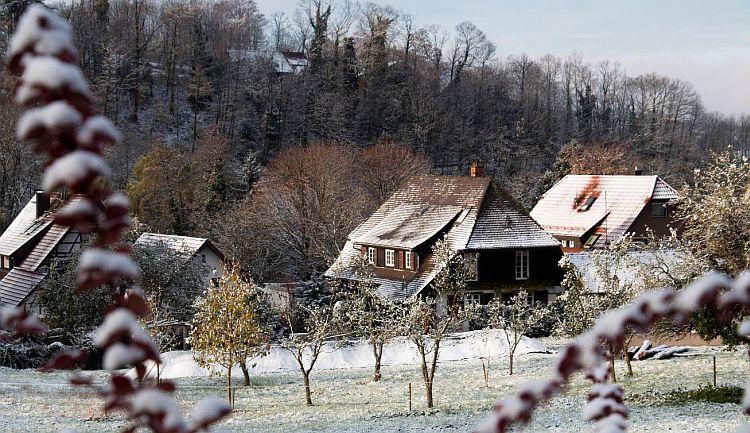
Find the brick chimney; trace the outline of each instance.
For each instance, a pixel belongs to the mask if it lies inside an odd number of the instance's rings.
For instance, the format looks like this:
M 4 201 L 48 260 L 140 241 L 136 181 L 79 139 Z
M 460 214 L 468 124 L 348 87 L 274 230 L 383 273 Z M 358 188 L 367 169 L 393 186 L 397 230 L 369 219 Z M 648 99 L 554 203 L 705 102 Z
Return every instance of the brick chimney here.
M 35 193 L 36 209 L 36 217 L 38 218 L 42 216 L 46 212 L 50 209 L 50 195 L 42 191 L 38 191 Z
M 470 176 L 473 177 L 480 177 L 484 176 L 483 167 L 475 162 L 472 162 L 470 166 Z
M 637 166 L 635 166 L 634 171 L 634 175 L 639 176 L 643 175 L 643 171 Z

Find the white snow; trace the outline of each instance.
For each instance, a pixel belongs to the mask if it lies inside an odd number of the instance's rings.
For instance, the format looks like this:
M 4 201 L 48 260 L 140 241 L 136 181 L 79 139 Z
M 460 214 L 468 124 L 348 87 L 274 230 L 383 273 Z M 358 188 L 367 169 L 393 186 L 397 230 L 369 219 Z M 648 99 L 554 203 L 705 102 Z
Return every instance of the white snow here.
M 102 363 L 105 370 L 116 370 L 134 364 L 143 360 L 146 355 L 142 349 L 120 343 L 116 343 L 108 347 L 104 355 Z
M 111 121 L 105 117 L 101 116 L 95 116 L 86 120 L 79 130 L 77 138 L 80 144 L 90 149 L 99 149 L 99 141 L 117 145 L 121 140 L 121 136 L 119 132 Z
M 41 128 L 58 131 L 70 128 L 75 128 L 81 123 L 81 115 L 77 110 L 67 103 L 63 101 L 56 101 L 42 107 L 28 110 L 19 120 L 17 128 L 17 135 L 18 139 L 24 141 L 29 139 L 29 136 Z
M 162 425 L 169 431 L 181 431 L 185 428 L 186 423 L 177 404 L 165 393 L 159 390 L 151 389 L 145 389 L 137 392 L 132 401 L 132 413 L 137 416 L 149 417 L 158 419 L 163 416 Z
M 443 342 L 439 356 L 440 362 L 485 358 L 489 357 L 498 361 L 507 357 L 507 347 L 501 330 L 482 330 L 455 334 Z M 374 364 L 371 346 L 365 340 L 348 344 L 335 350 L 332 344 L 327 344 L 315 365 L 314 371 L 359 368 L 371 368 Z M 187 377 L 204 377 L 214 373 L 220 373 L 225 370 L 218 365 L 210 370 L 199 367 L 188 350 L 162 353 L 161 358 L 160 377 L 165 379 Z M 298 364 L 289 351 L 278 346 L 272 346 L 269 355 L 248 361 L 248 367 L 251 373 L 294 372 L 298 371 Z M 387 343 L 383 353 L 382 365 L 386 366 L 407 365 L 416 365 L 420 362 L 414 344 L 403 337 Z M 524 337 L 516 351 L 516 355 L 547 352 L 547 348 L 536 340 Z M 149 362 L 149 376 L 156 376 L 154 364 Z M 233 374 L 241 375 L 240 367 L 234 367 Z
M 701 304 L 707 299 L 711 299 L 717 295 L 720 288 L 730 288 L 733 282 L 724 275 L 716 272 L 712 272 L 705 276 L 678 292 L 672 303 L 673 308 L 678 312 L 689 315 L 696 311 Z
M 105 160 L 95 153 L 79 150 L 70 153 L 58 159 L 45 170 L 43 181 L 43 190 L 50 191 L 62 185 L 75 185 L 93 176 L 99 176 L 107 178 L 111 176 L 111 171 Z
M 76 66 L 63 62 L 56 58 L 49 56 L 25 57 L 25 64 L 26 68 L 22 78 L 22 82 L 17 91 L 15 100 L 18 105 L 27 105 L 32 102 L 42 94 L 43 89 L 59 92 L 65 89 L 87 97 L 91 96 L 87 83 L 81 72 Z
M 65 52 L 75 55 L 76 51 L 72 38 L 71 26 L 68 22 L 41 5 L 34 4 L 29 7 L 19 20 L 9 46 L 9 55 L 12 56 L 31 48 L 36 55 L 58 55 Z
M 116 206 L 128 209 L 130 207 L 130 203 L 128 197 L 124 194 L 116 192 L 109 196 L 106 200 L 105 204 L 108 206 Z
M 191 411 L 191 423 L 197 427 L 204 426 L 214 422 L 224 414 L 228 413 L 231 409 L 226 400 L 221 399 L 214 397 L 208 397 L 201 400 Z

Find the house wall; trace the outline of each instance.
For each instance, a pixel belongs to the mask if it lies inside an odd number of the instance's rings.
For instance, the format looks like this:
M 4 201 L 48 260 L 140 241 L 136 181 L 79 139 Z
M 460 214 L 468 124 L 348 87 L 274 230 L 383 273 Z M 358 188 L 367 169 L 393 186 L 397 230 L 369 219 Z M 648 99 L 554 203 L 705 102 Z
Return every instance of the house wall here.
M 211 274 L 207 277 L 207 281 L 213 278 L 218 278 L 222 276 L 224 272 L 224 263 L 218 255 L 210 248 L 204 246 L 198 250 L 196 256 L 206 263 L 211 270 Z
M 507 286 L 515 288 L 524 287 L 553 286 L 558 285 L 562 278 L 562 274 L 558 264 L 563 253 L 557 248 L 538 248 L 529 250 L 529 278 L 525 280 L 516 280 L 516 250 L 512 249 L 504 250 L 480 251 L 478 261 L 478 270 L 479 284 L 493 284 L 497 286 Z
M 647 234 L 647 227 L 653 230 L 654 234 L 659 237 L 669 235 L 669 225 L 673 223 L 673 210 L 672 206 L 667 205 L 667 217 L 656 217 L 652 215 L 652 204 L 666 204 L 667 200 L 650 200 L 642 210 L 633 223 L 628 231 L 635 233 L 635 238 L 645 238 Z

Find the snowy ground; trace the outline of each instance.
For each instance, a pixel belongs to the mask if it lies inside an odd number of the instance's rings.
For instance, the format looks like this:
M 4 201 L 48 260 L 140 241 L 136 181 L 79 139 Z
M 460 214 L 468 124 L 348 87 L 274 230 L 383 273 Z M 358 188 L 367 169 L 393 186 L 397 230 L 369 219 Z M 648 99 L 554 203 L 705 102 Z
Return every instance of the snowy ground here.
M 256 373 L 249 388 L 240 388 L 237 393 L 237 410 L 221 427 L 230 432 L 354 432 L 469 431 L 486 417 L 489 408 L 496 399 L 509 394 L 522 382 L 546 376 L 555 355 L 532 353 L 516 358 L 516 375 L 508 377 L 506 360 L 491 358 L 490 388 L 483 387 L 481 362 L 477 359 L 442 362 L 439 367 L 435 387 L 438 410 L 426 414 L 418 365 L 385 366 L 383 382 L 370 382 L 371 370 L 364 368 L 313 371 L 313 407 L 305 407 L 300 376 L 294 372 Z M 706 355 L 635 363 L 636 378 L 622 380 L 627 395 L 650 395 L 649 400 L 629 398 L 628 403 L 631 409 L 631 432 L 652 432 L 657 424 L 659 431 L 690 432 L 731 432 L 743 419 L 738 405 L 695 403 L 671 406 L 660 403 L 658 393 L 680 388 L 694 388 L 711 381 L 711 357 Z M 0 369 L 0 432 L 54 432 L 63 428 L 72 428 L 79 432 L 113 432 L 124 425 L 117 415 L 103 416 L 100 402 L 91 392 L 74 390 L 67 386 L 65 373 L 42 374 L 35 371 Z M 593 426 L 579 420 L 587 385 L 580 377 L 572 384 L 569 396 L 556 399 L 538 412 L 534 422 L 523 432 L 591 432 Z M 177 398 L 186 409 L 205 395 L 223 396 L 222 378 L 195 377 L 176 379 L 179 385 Z M 719 384 L 745 384 L 748 362 L 741 352 L 718 352 L 717 364 Z M 408 412 L 407 387 L 410 381 L 414 387 L 414 411 Z M 696 352 L 708 353 L 711 349 L 700 349 Z M 618 364 L 618 370 L 622 373 L 624 365 Z

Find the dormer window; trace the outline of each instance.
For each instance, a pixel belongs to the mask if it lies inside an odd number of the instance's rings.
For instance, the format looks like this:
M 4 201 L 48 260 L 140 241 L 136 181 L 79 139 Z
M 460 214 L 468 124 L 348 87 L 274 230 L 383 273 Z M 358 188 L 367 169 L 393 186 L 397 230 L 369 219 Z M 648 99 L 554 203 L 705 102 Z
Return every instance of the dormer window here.
M 395 251 L 391 249 L 386 249 L 385 252 L 385 265 L 388 267 L 395 267 Z
M 367 252 L 367 259 L 369 264 L 374 265 L 375 265 L 376 253 L 376 249 L 373 247 L 368 247 Z
M 584 203 L 580 206 L 579 211 L 584 212 L 584 211 L 588 211 L 594 203 L 596 201 L 597 197 L 593 196 L 591 196 L 586 199 Z
M 405 269 L 410 270 L 411 268 L 411 252 L 407 251 L 404 255 L 404 261 Z
M 2 256 L 2 269 L 4 269 L 9 270 L 13 268 L 13 261 L 11 257 L 9 256 Z

